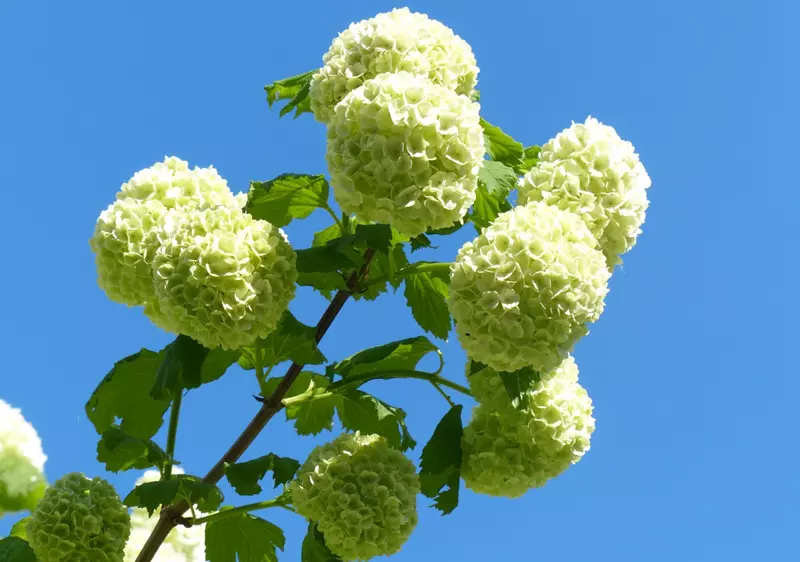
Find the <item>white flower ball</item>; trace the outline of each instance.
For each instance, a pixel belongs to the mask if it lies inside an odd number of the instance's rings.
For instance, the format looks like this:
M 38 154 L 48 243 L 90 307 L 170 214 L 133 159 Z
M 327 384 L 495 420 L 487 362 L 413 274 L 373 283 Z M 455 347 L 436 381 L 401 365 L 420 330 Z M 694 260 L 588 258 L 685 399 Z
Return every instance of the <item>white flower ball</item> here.
M 19 409 L 13 408 L 0 398 L 0 518 L 5 513 L 33 509 L 43 493 L 46 485 L 43 474 L 44 466 L 46 459 L 39 436 L 31 424 L 25 420 Z
M 478 173 L 483 164 L 485 149 L 478 104 L 441 86 L 434 85 L 424 78 L 404 73 L 382 74 L 354 90 L 338 105 L 328 127 L 327 156 L 335 198 L 343 210 L 365 223 L 374 222 L 389 224 L 406 236 L 415 236 L 429 229 L 445 228 L 461 220 L 474 202 Z
M 336 38 L 323 59 L 323 67 L 314 74 L 310 88 L 311 107 L 317 120 L 327 124 L 333 115 L 334 108 L 346 95 L 366 81 L 384 73 L 408 72 L 425 78 L 459 94 L 469 96 L 473 93 L 479 69 L 469 44 L 453 33 L 451 29 L 424 14 L 410 12 L 407 8 L 401 8 L 353 24 Z
M 469 357 L 499 371 L 514 371 L 527 366 L 541 372 L 555 369 L 577 341 L 589 331 L 585 324 L 595 321 L 602 313 L 610 274 L 595 239 L 577 215 L 535 201 L 502 214 L 474 240 L 461 248 L 451 270 L 449 308 L 455 320 L 458 336 Z
M 620 255 L 631 249 L 640 233 L 648 203 L 646 190 L 650 187 L 651 181 L 632 144 L 621 139 L 613 128 L 589 117 L 584 124 L 575 124 L 564 130 L 542 147 L 538 164 L 524 176 L 519 185 L 519 202 L 541 201 L 578 214 L 596 237 L 610 267 L 621 263 Z

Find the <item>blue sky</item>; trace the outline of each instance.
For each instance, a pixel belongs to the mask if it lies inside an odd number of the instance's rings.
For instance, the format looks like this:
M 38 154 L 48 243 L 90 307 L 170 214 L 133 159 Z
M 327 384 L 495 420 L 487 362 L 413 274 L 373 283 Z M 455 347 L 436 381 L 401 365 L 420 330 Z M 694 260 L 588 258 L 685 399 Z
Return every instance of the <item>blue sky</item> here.
M 800 187 L 797 174 L 798 4 L 791 2 L 682 1 L 464 2 L 409 2 L 409 6 L 444 21 L 472 45 L 481 68 L 482 115 L 526 144 L 542 143 L 575 120 L 596 116 L 635 144 L 653 180 L 644 235 L 612 279 L 605 313 L 575 350 L 583 383 L 594 400 L 597 427 L 588 456 L 561 477 L 515 501 L 463 493 L 459 510 L 442 518 L 421 499 L 421 523 L 396 560 L 689 561 L 796 560 L 800 514 L 796 412 L 800 385 L 793 343 L 796 339 Z M 263 84 L 316 67 L 333 37 L 351 22 L 397 6 L 383 1 L 333 2 L 55 2 L 4 0 L 0 5 L 0 189 L 3 195 L 1 294 L 5 295 L 0 333 L 0 397 L 20 408 L 39 430 L 49 458 L 46 470 L 51 481 L 69 471 L 103 474 L 95 458 L 96 437 L 82 404 L 115 361 L 143 347 L 159 349 L 171 340 L 136 311 L 108 301 L 97 287 L 88 242 L 96 217 L 132 173 L 172 154 L 200 166 L 215 165 L 235 189 L 287 172 L 324 173 L 324 128 L 309 116 L 283 121 L 266 107 Z M 188 395 L 176 452 L 189 472 L 204 473 L 256 411 L 252 376 L 234 370 L 217 383 Z M 398 294 L 370 304 L 349 303 L 321 346 L 329 358 L 339 359 L 362 348 L 420 333 Z M 447 406 L 422 384 L 385 382 L 370 390 L 409 411 L 411 432 L 424 443 Z M 298 439 L 281 417 L 259 439 L 249 456 L 274 452 L 303 458 L 318 439 Z M 304 524 L 290 513 L 264 514 L 285 528 L 289 541 L 282 560 L 298 560 Z M 321 298 L 302 291 L 291 308 L 306 323 L 314 323 L 326 304 Z M 308 244 L 313 230 L 327 225 L 325 215 L 316 215 L 287 232 L 297 248 Z M 454 340 L 444 346 L 448 376 L 463 381 L 464 354 Z M 449 261 L 467 235 L 466 230 L 440 248 L 435 257 Z M 110 475 L 124 496 L 137 475 Z M 14 519 L 0 520 L 0 537 Z

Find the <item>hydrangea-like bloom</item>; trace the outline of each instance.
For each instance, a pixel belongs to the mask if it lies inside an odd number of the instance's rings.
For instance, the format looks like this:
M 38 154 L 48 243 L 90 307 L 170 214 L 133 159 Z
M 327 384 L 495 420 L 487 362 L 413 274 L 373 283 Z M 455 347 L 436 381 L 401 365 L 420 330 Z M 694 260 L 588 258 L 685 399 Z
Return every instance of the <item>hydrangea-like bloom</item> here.
M 542 486 L 549 479 L 557 476 L 580 459 L 589 448 L 591 435 L 595 427 L 591 401 L 585 390 L 578 382 L 578 369 L 573 359 L 569 356 L 558 368 L 544 376 L 529 394 L 528 404 L 524 410 L 514 409 L 497 373 L 488 369 L 472 375 L 469 381 L 476 396 L 487 400 L 474 409 L 472 421 L 465 427 L 462 443 L 463 455 L 461 474 L 467 487 L 477 492 L 495 496 L 518 497 L 531 488 Z
M 342 434 L 333 441 L 313 450 L 290 486 L 294 506 L 300 514 L 316 522 L 330 550 L 345 560 L 367 560 L 376 556 L 394 554 L 406 542 L 417 522 L 416 497 L 420 490 L 420 483 L 413 464 L 405 455 L 389 446 L 382 436 L 356 434 Z
M 541 201 L 575 213 L 581 216 L 597 239 L 610 267 L 622 262 L 619 256 L 633 247 L 640 232 L 648 205 L 646 189 L 650 187 L 651 181 L 632 144 L 621 139 L 613 128 L 589 117 L 584 124 L 573 124 L 543 146 L 537 166 L 528 172 L 520 182 L 519 199 L 521 204 L 531 201 Z
M 178 526 L 172 529 L 154 557 L 153 562 L 204 562 L 206 558 L 204 542 L 205 524 L 190 527 Z M 156 513 L 151 518 L 145 508 L 132 508 L 131 513 L 131 532 L 130 537 L 125 547 L 125 562 L 134 562 L 150 535 L 159 518 Z M 137 486 L 144 483 L 158 481 L 161 474 L 155 470 L 149 470 L 135 482 Z M 178 467 L 173 467 L 173 474 L 180 474 L 184 472 Z M 197 515 L 202 517 L 202 512 L 196 511 Z
M 499 371 L 514 371 L 526 366 L 542 372 L 554 369 L 572 348 L 575 342 L 589 331 L 585 324 L 595 321 L 602 313 L 610 274 L 595 239 L 577 215 L 534 201 L 502 214 L 478 237 L 461 248 L 451 270 L 449 308 L 455 320 L 458 336 L 469 357 Z
M 46 459 L 39 436 L 33 427 L 22 415 L 20 410 L 12 407 L 0 398 L 0 518 L 5 513 L 33 509 L 44 492 L 45 484 L 43 472 Z
M 432 84 L 424 78 L 402 72 L 394 74 L 382 74 L 353 91 L 337 106 L 328 128 L 327 156 L 336 200 L 345 212 L 355 215 L 359 221 L 390 224 L 406 235 L 415 236 L 430 228 L 444 228 L 460 221 L 474 201 L 478 175 L 485 151 L 478 104 L 443 87 Z
M 33 513 L 27 527 L 28 539 L 37 557 L 40 562 L 92 562 L 96 561 L 123 562 L 124 547 L 130 533 L 130 517 L 115 490 L 108 482 L 97 477 L 90 479 L 80 473 L 70 473 L 54 483 L 47 491 Z
M 264 337 L 274 329 L 294 295 L 297 272 L 295 267 L 296 255 L 282 231 L 266 221 L 253 219 L 250 215 L 237 209 L 218 207 L 185 213 L 177 220 L 168 237 L 159 247 L 153 262 L 157 306 L 148 306 L 145 310 L 154 322 L 169 330 L 190 336 L 209 348 L 219 347 L 234 349 L 253 344 L 257 338 Z
M 338 102 L 364 82 L 381 74 L 405 71 L 426 78 L 435 84 L 443 86 L 459 94 L 469 96 L 473 93 L 479 70 L 470 46 L 445 25 L 423 14 L 410 12 L 407 8 L 401 8 L 353 24 L 336 38 L 323 59 L 323 67 L 314 74 L 310 88 L 311 107 L 318 121 L 328 123 Z

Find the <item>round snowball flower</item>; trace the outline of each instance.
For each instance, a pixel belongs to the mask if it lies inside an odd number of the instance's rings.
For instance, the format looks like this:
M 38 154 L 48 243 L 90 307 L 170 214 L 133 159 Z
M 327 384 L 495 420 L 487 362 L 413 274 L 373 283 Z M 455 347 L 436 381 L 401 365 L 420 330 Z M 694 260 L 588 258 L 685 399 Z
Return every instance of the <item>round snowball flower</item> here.
M 33 509 L 44 492 L 45 484 L 43 472 L 46 459 L 39 436 L 31 424 L 25 420 L 19 409 L 13 408 L 0 398 L 0 518 L 5 513 Z
M 416 497 L 420 490 L 420 483 L 413 463 L 401 452 L 391 448 L 382 436 L 356 434 L 342 434 L 333 441 L 314 449 L 290 485 L 293 505 L 300 514 L 316 522 L 329 549 L 344 560 L 368 560 L 374 557 L 396 553 L 407 540 L 417 522 Z
M 621 139 L 613 128 L 590 117 L 582 124 L 575 124 L 564 130 L 542 147 L 538 164 L 521 179 L 519 189 L 519 202 L 541 201 L 578 214 L 596 237 L 610 267 L 621 263 L 620 255 L 632 249 L 640 233 L 648 203 L 646 190 L 650 187 L 651 181 L 632 144 Z
M 479 70 L 470 46 L 446 26 L 424 14 L 410 12 L 407 8 L 400 8 L 353 24 L 335 39 L 328 52 L 324 55 L 322 68 L 314 74 L 310 87 L 311 108 L 317 120 L 327 124 L 333 115 L 334 108 L 346 95 L 366 81 L 384 73 L 408 72 L 426 78 L 434 84 L 441 86 L 468 97 L 473 93 Z
M 190 527 L 178 526 L 172 529 L 154 557 L 153 562 L 205 562 L 205 524 Z M 125 562 L 134 562 L 144 546 L 159 518 L 158 514 L 149 517 L 147 510 L 142 508 L 132 508 L 131 513 L 131 532 L 130 537 L 125 547 Z M 160 480 L 160 473 L 156 470 L 148 470 L 142 477 L 137 480 L 136 485 Z M 184 472 L 178 467 L 173 467 L 172 474 L 180 474 Z M 202 513 L 196 511 L 200 517 Z
M 443 87 L 432 84 L 427 79 L 402 72 L 394 74 L 381 74 L 350 93 L 337 106 L 328 128 L 327 156 L 335 198 L 344 211 L 355 216 L 359 221 L 390 224 L 406 236 L 415 236 L 427 230 L 448 227 L 461 220 L 474 201 L 478 175 L 485 151 L 478 104 Z
M 494 391 L 502 389 L 502 383 L 496 385 L 499 375 L 490 369 L 482 371 L 469 380 L 476 396 L 489 399 L 475 408 L 471 422 L 465 427 L 462 443 L 463 454 L 461 475 L 467 487 L 479 493 L 497 496 L 518 497 L 530 489 L 544 485 L 548 480 L 557 476 L 581 459 L 590 446 L 590 438 L 596 424 L 592 416 L 592 403 L 585 390 L 578 382 L 578 369 L 572 358 L 568 357 L 558 368 L 544 376 L 528 394 L 524 410 L 513 408 L 507 394 Z
M 449 308 L 455 320 L 458 336 L 469 357 L 498 371 L 514 371 L 527 366 L 541 372 L 554 369 L 572 348 L 575 342 L 589 331 L 585 324 L 595 321 L 602 313 L 610 274 L 595 239 L 578 216 L 540 202 L 533 202 L 502 214 L 474 240 L 461 248 L 451 270 Z
M 168 330 L 189 336 L 209 348 L 235 349 L 253 344 L 257 338 L 266 336 L 274 329 L 295 293 L 296 271 L 296 255 L 282 231 L 267 221 L 254 219 L 248 214 L 236 209 L 217 207 L 181 214 L 170 229 L 170 236 L 162 242 L 153 260 L 156 304 L 144 308 L 153 321 Z
M 123 562 L 124 547 L 130 533 L 130 516 L 113 487 L 103 479 L 97 478 L 90 479 L 80 473 L 70 473 L 54 483 L 46 492 L 36 508 L 27 526 L 28 540 L 40 562 L 102 561 L 113 562 Z

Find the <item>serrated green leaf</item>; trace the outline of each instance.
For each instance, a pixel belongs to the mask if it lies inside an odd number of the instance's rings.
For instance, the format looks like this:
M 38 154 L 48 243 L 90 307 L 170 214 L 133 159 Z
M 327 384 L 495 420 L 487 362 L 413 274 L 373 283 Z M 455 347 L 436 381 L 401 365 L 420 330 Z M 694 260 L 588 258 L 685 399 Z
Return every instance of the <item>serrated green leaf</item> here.
M 179 499 L 184 499 L 191 504 L 197 505 L 200 510 L 210 512 L 218 509 L 225 497 L 216 485 L 203 482 L 199 477 L 187 475 L 173 475 L 171 479 L 144 483 L 135 487 L 122 502 L 129 507 L 140 507 L 146 509 L 151 516 L 160 506 L 167 506 Z
M 401 409 L 393 407 L 369 394 L 362 391 L 351 389 L 340 393 L 341 400 L 337 407 L 338 414 L 343 427 L 351 431 L 359 431 L 365 434 L 377 434 L 386 438 L 390 446 L 401 450 L 405 450 L 415 447 L 416 443 L 410 434 L 405 423 L 406 413 Z
M 323 246 L 332 240 L 339 238 L 343 235 L 338 224 L 334 223 L 326 228 L 315 233 L 313 237 L 312 246 L 317 247 Z
M 420 249 L 424 248 L 428 248 L 432 246 L 432 244 L 430 240 L 425 234 L 421 234 L 411 239 L 410 243 L 411 251 L 412 253 Z
M 27 523 L 31 520 L 30 516 L 23 518 L 19 520 L 12 526 L 10 531 L 9 536 L 14 537 L 18 537 L 24 540 L 28 541 L 27 534 Z
M 284 397 L 284 402 L 288 402 L 285 408 L 286 420 L 294 420 L 295 428 L 300 435 L 315 435 L 324 430 L 332 430 L 333 424 L 334 408 L 340 399 L 338 395 L 324 396 L 330 383 L 328 379 L 318 374 L 303 370 L 298 376 Z M 267 380 L 263 390 L 267 396 L 272 394 L 280 381 L 281 377 L 274 377 Z M 315 395 L 313 399 L 293 404 L 290 399 L 301 394 Z
M 280 80 L 266 86 L 265 89 L 270 109 L 274 103 L 281 100 L 290 100 L 281 110 L 279 115 L 282 117 L 293 110 L 295 110 L 295 118 L 303 113 L 311 112 L 309 95 L 311 79 L 315 71 L 314 70 L 288 78 Z
M 460 473 L 462 457 L 461 441 L 463 433 L 463 427 L 461 418 L 462 406 L 456 405 L 451 408 L 440 421 L 430 439 L 423 449 L 420 465 L 421 469 L 419 474 L 422 493 L 428 497 L 434 499 L 434 507 L 444 514 L 449 514 L 454 510 L 458 503 Z
M 274 487 L 291 481 L 301 465 L 297 460 L 286 457 L 280 457 L 271 453 L 259 458 L 226 466 L 225 471 L 226 477 L 238 495 L 255 495 L 262 492 L 262 488 L 259 483 L 264 477 L 268 471 L 273 471 Z
M 438 229 L 429 230 L 425 233 L 428 235 L 448 235 L 453 233 L 459 230 L 464 226 L 465 226 L 466 222 L 458 222 L 451 226 Z
M 414 318 L 422 329 L 443 340 L 447 339 L 452 323 L 447 301 L 449 292 L 449 276 L 434 274 L 427 272 L 406 276 L 404 296 Z
M 302 543 L 301 558 L 302 562 L 341 562 L 340 558 L 332 553 L 325 543 L 323 534 L 319 530 L 313 522 L 309 521 L 307 533 Z
M 134 469 L 144 469 L 152 467 L 161 467 L 166 459 L 166 454 L 156 443 L 149 439 L 140 439 L 129 435 L 115 425 L 110 428 L 103 433 L 97 445 L 97 460 L 105 465 L 107 471 L 116 472 Z
M 505 199 L 513 189 L 517 188 L 518 177 L 514 169 L 500 162 L 489 161 L 485 161 L 478 175 L 478 179 L 485 187 L 488 194 L 498 198 Z
M 202 376 L 202 370 L 203 364 L 210 350 L 188 336 L 178 335 L 174 341 L 165 348 L 165 357 L 158 370 L 157 376 L 150 394 L 154 399 L 162 399 L 173 398 L 186 389 L 197 388 L 203 383 Z
M 523 145 L 504 132 L 481 117 L 480 122 L 484 132 L 484 137 L 486 152 L 494 161 L 503 163 L 513 167 L 520 164 L 523 156 Z
M 333 365 L 332 370 L 343 378 L 350 378 L 372 373 L 390 370 L 413 370 L 425 355 L 439 350 L 427 337 L 417 336 L 366 349 L 359 352 Z
M 478 232 L 487 227 L 496 219 L 498 215 L 512 209 L 511 205 L 504 196 L 502 197 L 489 193 L 484 183 L 479 181 L 478 187 L 476 191 L 476 198 L 473 204 L 473 210 L 469 215 L 469 219 L 477 228 Z
M 38 562 L 34 552 L 27 541 L 17 536 L 11 536 L 4 539 L 0 540 L 0 562 Z
M 269 367 L 285 361 L 291 361 L 300 365 L 314 365 L 323 363 L 327 360 L 318 347 L 316 341 L 316 328 L 304 324 L 296 319 L 291 312 L 287 310 L 282 317 L 276 329 L 258 343 L 262 354 L 263 367 Z M 243 348 L 238 364 L 244 369 L 251 370 L 255 368 L 255 348 Z
M 524 175 L 534 167 L 538 163 L 541 146 L 533 145 L 524 149 L 523 155 L 520 164 L 514 167 L 515 171 L 520 175 Z
M 276 549 L 284 550 L 285 538 L 282 530 L 275 525 L 265 520 L 247 513 L 243 513 L 213 520 L 206 524 L 205 539 L 205 549 L 208 562 L 266 562 L 278 562 Z
M 141 351 L 117 362 L 111 371 L 96 388 L 85 407 L 87 415 L 98 433 L 102 434 L 110 428 L 117 419 L 121 419 L 120 428 L 134 438 L 149 439 L 158 431 L 163 422 L 163 416 L 170 403 L 169 399 L 155 399 L 150 394 L 166 352 L 165 349 L 158 353 L 143 348 Z
M 246 210 L 255 218 L 266 220 L 278 227 L 283 227 L 287 225 L 294 219 L 302 219 L 307 217 L 316 209 L 326 207 L 329 194 L 329 184 L 323 175 L 308 175 L 287 173 L 265 182 L 251 181 Z
M 513 406 L 518 409 L 523 409 L 527 407 L 530 397 L 529 391 L 535 387 L 541 380 L 540 373 L 530 367 L 525 367 L 513 372 L 499 372 L 500 377 L 508 394 Z

